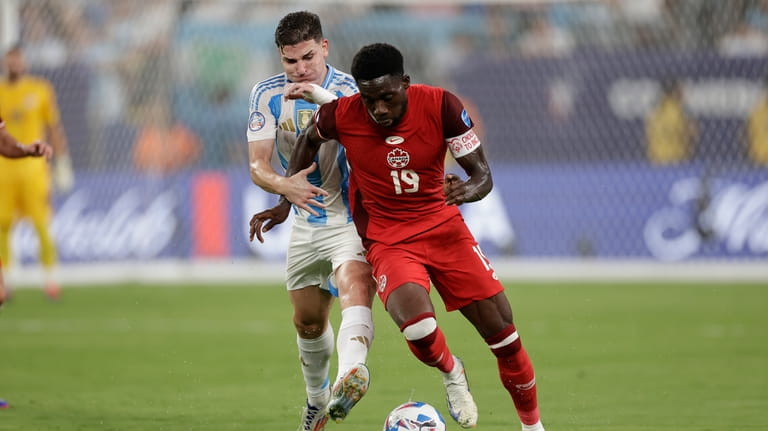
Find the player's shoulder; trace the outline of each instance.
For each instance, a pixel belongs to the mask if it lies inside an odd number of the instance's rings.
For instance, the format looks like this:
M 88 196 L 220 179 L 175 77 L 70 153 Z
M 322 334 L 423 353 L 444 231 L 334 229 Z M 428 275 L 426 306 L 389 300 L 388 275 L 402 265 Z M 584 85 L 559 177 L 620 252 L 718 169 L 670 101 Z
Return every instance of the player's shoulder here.
M 428 96 L 438 96 L 442 97 L 442 95 L 449 92 L 441 87 L 432 86 L 425 84 L 417 83 L 409 85 L 409 90 L 416 94 Z
M 328 67 L 328 73 L 326 78 L 325 87 L 331 90 L 341 91 L 343 95 L 348 95 L 357 93 L 358 89 L 355 81 L 351 74 L 340 70 L 330 65 Z
M 285 72 L 272 76 L 256 83 L 252 88 L 250 94 L 250 105 L 258 104 L 259 100 L 266 98 L 268 99 L 275 94 L 282 94 L 285 87 L 288 81 Z
M 277 89 L 277 91 L 281 91 L 286 85 L 288 81 L 285 73 L 279 73 L 281 74 L 274 75 L 258 82 L 252 87 L 252 93 L 257 92 L 265 92 Z
M 46 78 L 41 76 L 31 75 L 26 75 L 24 78 L 24 84 L 29 87 L 47 89 L 52 89 L 53 85 L 50 80 Z

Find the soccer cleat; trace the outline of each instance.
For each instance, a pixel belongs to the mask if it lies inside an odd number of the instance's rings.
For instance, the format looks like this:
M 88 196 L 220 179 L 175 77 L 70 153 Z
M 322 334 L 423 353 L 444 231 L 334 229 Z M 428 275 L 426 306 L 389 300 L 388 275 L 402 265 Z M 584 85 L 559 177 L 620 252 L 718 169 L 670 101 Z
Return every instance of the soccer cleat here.
M 51 300 L 55 301 L 59 299 L 61 294 L 61 288 L 57 283 L 52 281 L 45 282 L 44 290 L 47 297 Z
M 350 411 L 360 400 L 364 396 L 368 389 L 370 380 L 369 371 L 365 364 L 360 363 L 352 368 L 341 378 L 334 384 L 331 400 L 328 406 L 328 416 L 339 424 L 348 415 Z
M 307 401 L 305 406 L 302 411 L 302 416 L 300 425 L 297 431 L 323 431 L 328 418 L 325 413 L 325 406 L 313 406 Z
M 454 371 L 449 374 L 443 374 L 443 383 L 445 387 L 448 407 L 451 417 L 463 428 L 472 428 L 476 426 L 478 418 L 478 414 L 477 407 L 471 394 L 462 361 L 454 355 Z M 460 367 L 460 371 L 456 371 L 456 367 Z

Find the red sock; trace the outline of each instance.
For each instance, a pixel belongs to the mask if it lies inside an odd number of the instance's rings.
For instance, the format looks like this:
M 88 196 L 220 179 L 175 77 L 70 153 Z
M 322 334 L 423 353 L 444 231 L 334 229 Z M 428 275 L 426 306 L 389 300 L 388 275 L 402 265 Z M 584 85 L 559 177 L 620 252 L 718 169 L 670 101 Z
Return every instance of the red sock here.
M 446 373 L 451 371 L 454 366 L 454 362 L 453 357 L 447 345 L 445 337 L 438 326 L 431 333 L 421 338 L 414 340 L 405 339 L 410 349 L 419 360 L 429 366 L 437 368 Z M 434 314 L 430 313 L 424 313 L 409 321 L 402 325 L 400 329 L 402 331 L 407 327 L 420 321 L 426 318 L 434 318 Z
M 499 333 L 486 339 L 486 341 L 497 358 L 499 372 L 502 383 L 511 396 L 521 422 L 527 425 L 532 425 L 539 421 L 540 417 L 537 402 L 536 387 L 533 367 L 529 357 L 524 349 L 513 325 L 510 325 Z

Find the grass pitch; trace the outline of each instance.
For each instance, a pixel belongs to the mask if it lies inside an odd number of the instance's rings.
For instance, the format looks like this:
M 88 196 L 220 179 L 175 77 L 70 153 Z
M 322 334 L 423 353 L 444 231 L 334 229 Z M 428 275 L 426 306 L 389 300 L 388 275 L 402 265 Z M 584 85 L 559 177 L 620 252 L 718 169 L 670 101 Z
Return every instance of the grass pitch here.
M 40 291 L 20 290 L 0 312 L 0 395 L 11 407 L 0 410 L 1 431 L 295 430 L 304 398 L 303 382 L 298 366 L 290 304 L 282 286 L 126 286 L 65 288 L 61 302 L 49 303 Z M 535 366 L 541 411 L 548 431 L 725 430 L 766 430 L 768 421 L 768 284 L 578 284 L 506 283 L 518 329 Z M 448 417 L 439 374 L 416 361 L 377 300 L 374 311 L 377 331 L 369 361 L 372 377 L 371 390 L 342 424 L 328 423 L 326 430 L 379 431 L 389 410 L 410 398 L 433 403 L 446 417 L 449 431 L 461 429 Z M 510 399 L 498 381 L 495 360 L 484 343 L 459 313 L 442 313 L 442 303 L 435 297 L 439 322 L 454 353 L 463 358 L 480 413 L 478 431 L 520 430 Z M 332 320 L 337 325 L 340 316 L 337 307 Z

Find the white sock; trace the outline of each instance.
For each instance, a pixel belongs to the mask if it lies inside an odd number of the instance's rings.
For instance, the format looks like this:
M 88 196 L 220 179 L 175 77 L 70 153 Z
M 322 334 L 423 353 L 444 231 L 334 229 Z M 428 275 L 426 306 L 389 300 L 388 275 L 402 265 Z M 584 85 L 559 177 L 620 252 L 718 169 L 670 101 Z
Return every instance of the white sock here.
M 545 431 L 545 430 L 540 420 L 535 424 L 531 425 L 521 424 L 522 426 L 522 431 Z
M 330 365 L 330 359 L 332 355 L 334 346 L 334 334 L 332 326 L 329 323 L 325 332 L 319 337 L 315 339 L 304 339 L 297 336 L 297 343 L 299 352 L 302 371 L 306 387 L 307 396 L 311 404 L 326 400 L 327 388 L 329 384 L 328 377 Z
M 338 369 L 337 380 L 356 364 L 366 362 L 368 351 L 373 340 L 374 332 L 374 328 L 371 309 L 364 306 L 350 306 L 343 310 L 341 314 L 342 318 L 337 339 Z

